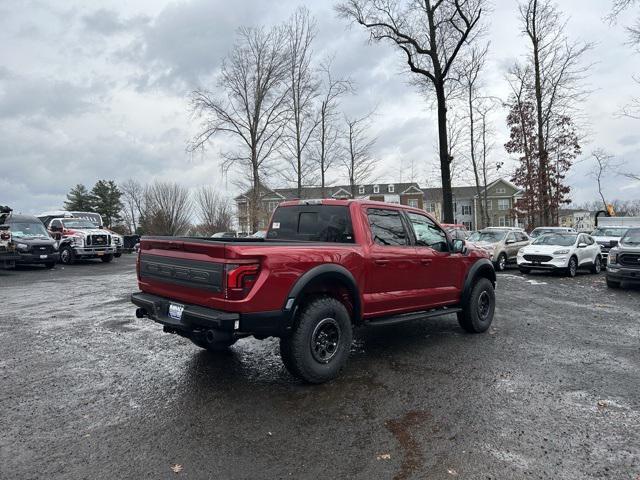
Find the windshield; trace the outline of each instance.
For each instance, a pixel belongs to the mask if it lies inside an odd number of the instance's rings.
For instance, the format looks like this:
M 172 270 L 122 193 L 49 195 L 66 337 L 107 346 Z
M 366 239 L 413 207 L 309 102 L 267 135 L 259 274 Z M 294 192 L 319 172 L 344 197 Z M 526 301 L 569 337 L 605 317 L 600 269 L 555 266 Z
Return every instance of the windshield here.
M 98 227 L 97 225 L 87 220 L 81 219 L 72 219 L 68 220 L 63 220 L 62 222 L 65 228 L 74 229 L 97 229 Z
M 536 228 L 531 232 L 530 237 L 534 238 L 538 237 L 543 234 L 553 232 L 553 229 L 546 229 Z
M 496 243 L 501 241 L 505 236 L 507 232 L 503 231 L 483 231 L 479 232 L 475 232 L 467 239 L 471 242 L 483 242 Z
M 594 236 L 615 237 L 619 237 L 623 236 L 626 230 L 625 228 L 614 228 L 600 227 L 593 231 L 591 235 Z
M 638 229 L 631 229 L 626 232 L 624 236 L 621 240 L 621 243 L 629 245 L 639 245 L 640 243 L 640 228 Z
M 48 233 L 41 222 L 16 222 L 10 224 L 10 230 L 14 238 L 50 238 Z
M 576 234 L 546 234 L 537 238 L 533 243 L 535 245 L 543 245 L 566 246 L 571 246 L 575 243 L 577 236 Z

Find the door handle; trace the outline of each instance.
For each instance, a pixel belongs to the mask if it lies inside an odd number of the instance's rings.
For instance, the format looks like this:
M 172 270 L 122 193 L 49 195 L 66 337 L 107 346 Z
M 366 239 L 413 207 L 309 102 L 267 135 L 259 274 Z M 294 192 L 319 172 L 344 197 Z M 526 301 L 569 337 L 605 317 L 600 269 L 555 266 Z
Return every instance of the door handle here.
M 432 262 L 432 260 L 427 258 L 423 258 L 420 260 L 423 265 L 427 266 L 431 264 Z
M 388 260 L 382 259 L 376 259 L 375 262 L 375 264 L 382 266 L 386 266 L 389 262 Z

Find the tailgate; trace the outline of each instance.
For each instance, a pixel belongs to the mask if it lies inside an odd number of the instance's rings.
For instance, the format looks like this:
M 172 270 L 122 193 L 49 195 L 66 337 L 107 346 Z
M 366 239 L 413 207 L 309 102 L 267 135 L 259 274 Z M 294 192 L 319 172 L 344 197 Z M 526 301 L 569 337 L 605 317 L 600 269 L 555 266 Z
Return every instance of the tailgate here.
M 206 291 L 211 294 L 223 294 L 224 261 L 226 250 L 226 243 L 204 240 L 200 241 L 186 240 L 174 237 L 143 237 L 140 244 L 139 265 L 139 278 L 142 283 L 155 282 L 189 288 L 194 288 Z

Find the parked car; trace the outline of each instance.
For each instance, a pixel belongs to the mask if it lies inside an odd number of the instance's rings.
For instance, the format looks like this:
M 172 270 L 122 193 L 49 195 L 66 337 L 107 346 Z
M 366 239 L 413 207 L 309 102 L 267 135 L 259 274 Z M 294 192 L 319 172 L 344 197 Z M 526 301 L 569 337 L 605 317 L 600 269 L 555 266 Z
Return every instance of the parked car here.
M 488 227 L 488 228 L 472 233 L 467 240 L 474 245 L 487 251 L 497 271 L 504 271 L 508 263 L 516 263 L 517 254 L 520 249 L 531 242 L 524 230 L 517 228 L 508 228 Z
M 640 284 L 640 228 L 629 228 L 621 238 L 617 245 L 609 251 L 609 258 L 606 269 L 606 283 L 609 288 L 619 288 L 623 282 Z
M 566 227 L 538 227 L 533 229 L 529 235 L 532 240 L 544 234 L 549 233 L 577 233 L 574 228 Z
M 602 255 L 605 262 L 608 261 L 608 257 L 610 250 L 616 246 L 621 238 L 626 232 L 629 229 L 625 227 L 606 227 L 602 226 L 597 228 L 590 234 L 601 247 Z
M 602 266 L 602 256 L 600 247 L 590 235 L 583 234 L 558 232 L 560 233 L 547 233 L 535 239 L 532 244 L 522 249 L 518 254 L 518 266 L 521 272 L 526 274 L 533 270 L 540 270 L 565 271 L 570 277 L 575 277 L 578 269 L 587 268 L 593 273 L 600 273 Z
M 89 259 L 100 258 L 102 262 L 107 263 L 112 261 L 117 250 L 112 234 L 108 231 L 100 228 L 95 224 L 88 220 L 71 217 L 64 218 L 55 218 L 50 221 L 49 226 L 50 232 L 60 234 L 61 238 L 59 242 L 60 262 L 69 265 L 74 263 L 78 259 Z
M 217 232 L 210 237 L 213 238 L 238 238 L 238 234 L 235 232 Z
M 0 206 L 0 269 L 6 269 L 13 268 L 16 262 L 19 258 L 9 225 L 4 224 L 4 220 L 11 214 L 12 209 L 6 206 Z
M 389 325 L 455 313 L 463 330 L 476 333 L 487 331 L 492 321 L 495 305 L 495 271 L 484 250 L 468 248 L 463 240 L 452 240 L 430 215 L 419 209 L 364 200 L 325 200 L 284 201 L 274 211 L 265 240 L 174 237 L 142 237 L 138 266 L 138 291 L 132 295 L 138 318 L 147 317 L 163 325 L 165 331 L 186 337 L 199 347 L 213 350 L 228 347 L 239 338 L 252 335 L 260 340 L 272 336 L 280 338 L 280 352 L 284 365 L 294 375 L 310 383 L 321 383 L 336 377 L 348 359 L 354 325 Z
M 34 264 L 43 265 L 49 269 L 53 268 L 59 257 L 57 243 L 49 234 L 40 220 L 36 216 L 8 214 L 3 220 L 3 226 L 6 226 L 10 232 L 12 241 L 15 245 L 15 251 L 18 255 L 15 259 L 15 264 Z

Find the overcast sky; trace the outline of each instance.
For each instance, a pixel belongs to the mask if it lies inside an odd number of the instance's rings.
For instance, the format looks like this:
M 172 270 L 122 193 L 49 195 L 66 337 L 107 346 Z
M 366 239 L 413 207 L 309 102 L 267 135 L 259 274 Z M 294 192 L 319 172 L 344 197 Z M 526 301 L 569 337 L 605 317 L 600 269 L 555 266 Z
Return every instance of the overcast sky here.
M 196 87 L 216 88 L 212 80 L 239 26 L 282 23 L 298 5 L 306 5 L 319 23 L 314 49 L 317 59 L 334 54 L 336 73 L 350 76 L 356 83 L 358 93 L 344 102 L 344 109 L 351 114 L 363 113 L 378 105 L 372 134 L 378 137 L 375 153 L 381 160 L 380 181 L 406 181 L 409 164 L 421 165 L 420 178 L 439 178 L 434 161 L 437 155 L 436 123 L 429 99 L 420 95 L 406 82 L 406 67 L 399 52 L 383 44 L 368 45 L 366 32 L 335 17 L 330 1 L 198 0 L 169 1 L 163 0 L 0 1 L 0 204 L 7 203 L 17 211 L 34 213 L 61 207 L 68 189 L 79 182 L 91 187 L 98 179 L 176 180 L 190 187 L 213 183 L 231 194 L 238 193 L 231 178 L 223 179 L 219 166 L 220 151 L 229 145 L 227 138 L 216 139 L 204 153 L 191 156 L 184 149 L 197 124 L 189 116 L 187 94 Z M 631 171 L 640 172 L 640 122 L 616 115 L 627 100 L 640 93 L 631 76 L 640 74 L 640 57 L 628 46 L 622 25 L 611 26 L 604 21 L 611 2 L 604 0 L 562 0 L 561 7 L 570 17 L 567 32 L 571 38 L 597 42 L 592 52 L 593 66 L 588 85 L 593 92 L 582 108 L 589 134 L 584 157 L 598 146 L 610 152 Z M 515 0 L 497 0 L 488 20 L 491 51 L 484 78 L 490 94 L 506 99 L 508 92 L 504 75 L 509 64 L 524 51 L 525 41 L 520 33 Z M 586 176 L 590 162 L 585 160 L 573 169 L 569 177 L 576 203 L 596 199 L 593 181 Z M 612 175 L 605 184 L 610 196 L 625 199 L 640 199 L 640 183 Z M 493 119 L 496 131 L 494 161 L 510 161 L 502 146 L 506 139 L 505 112 L 498 109 Z

